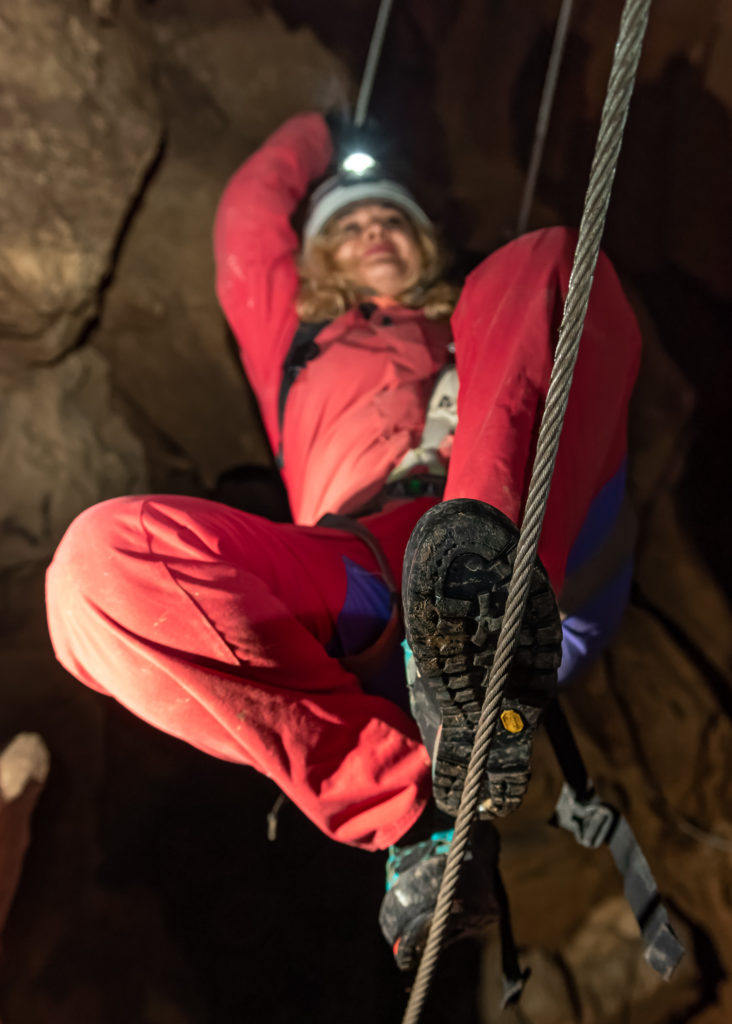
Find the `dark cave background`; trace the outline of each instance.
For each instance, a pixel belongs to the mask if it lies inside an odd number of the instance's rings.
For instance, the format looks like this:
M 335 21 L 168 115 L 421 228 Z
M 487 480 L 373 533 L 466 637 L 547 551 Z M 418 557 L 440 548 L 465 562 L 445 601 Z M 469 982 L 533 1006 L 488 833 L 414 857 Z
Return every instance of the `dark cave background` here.
M 21 732 L 39 732 L 50 751 L 50 773 L 33 813 L 22 875 L 17 871 L 36 790 L 14 808 L 0 800 L 0 897 L 16 891 L 2 932 L 0 1016 L 5 1024 L 211 1024 L 401 1020 L 407 982 L 396 973 L 375 921 L 383 883 L 383 858 L 329 843 L 291 805 L 282 809 L 276 843 L 267 840 L 266 819 L 278 792 L 251 771 L 213 760 L 153 730 L 72 679 L 53 661 L 43 615 L 43 570 L 72 516 L 95 501 L 126 492 L 162 491 L 209 495 L 279 518 L 287 514 L 252 400 L 214 297 L 210 234 L 216 202 L 229 175 L 283 119 L 298 110 L 344 108 L 354 101 L 377 5 L 369 0 L 209 0 L 6 0 L 0 20 L 0 468 L 1 742 Z M 728 407 L 732 281 L 732 4 L 727 0 L 665 0 L 654 5 L 604 241 L 637 307 L 646 353 L 633 412 L 631 482 L 642 526 L 633 600 L 613 648 L 565 702 L 600 792 L 624 810 L 643 845 L 690 955 L 667 986 L 642 962 L 637 932 L 608 855 L 583 850 L 547 825 L 561 779 L 543 737 L 537 744 L 535 775 L 525 806 L 503 826 L 503 867 L 523 959 L 534 969 L 520 1008 L 500 1018 L 518 1024 L 723 1024 L 732 1018 L 732 895 L 730 543 L 725 501 L 730 482 Z M 510 237 L 519 201 L 558 1 L 397 0 L 370 108 L 381 132 L 455 250 L 457 274 Z M 621 6 L 577 0 L 531 224 L 578 223 Z M 467 945 L 444 955 L 425 1021 L 497 1021 L 495 936 L 481 949 Z

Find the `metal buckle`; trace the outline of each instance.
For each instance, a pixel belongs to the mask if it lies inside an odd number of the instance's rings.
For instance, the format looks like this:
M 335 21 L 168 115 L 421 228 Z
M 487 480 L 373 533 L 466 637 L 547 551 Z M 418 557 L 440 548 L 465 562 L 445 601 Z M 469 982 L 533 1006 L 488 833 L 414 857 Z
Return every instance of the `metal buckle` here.
M 593 790 L 586 799 L 581 799 L 570 785 L 566 781 L 563 785 L 550 823 L 567 831 L 582 845 L 588 848 L 597 848 L 607 841 L 618 819 L 618 812 L 609 805 L 600 801 Z

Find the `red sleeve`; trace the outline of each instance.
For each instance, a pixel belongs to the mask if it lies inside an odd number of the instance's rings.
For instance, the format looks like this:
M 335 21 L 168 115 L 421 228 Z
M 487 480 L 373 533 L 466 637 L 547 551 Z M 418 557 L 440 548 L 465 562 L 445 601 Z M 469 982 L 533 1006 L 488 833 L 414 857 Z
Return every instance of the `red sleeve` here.
M 243 164 L 226 187 L 218 207 L 214 229 L 214 248 L 217 296 L 238 343 L 241 359 L 257 399 L 273 448 L 278 444 L 277 405 L 282 363 L 297 327 L 294 303 L 298 282 L 295 257 L 300 242 L 289 221 L 310 182 L 324 173 L 333 152 L 326 123 L 320 114 L 303 114 L 288 120 Z

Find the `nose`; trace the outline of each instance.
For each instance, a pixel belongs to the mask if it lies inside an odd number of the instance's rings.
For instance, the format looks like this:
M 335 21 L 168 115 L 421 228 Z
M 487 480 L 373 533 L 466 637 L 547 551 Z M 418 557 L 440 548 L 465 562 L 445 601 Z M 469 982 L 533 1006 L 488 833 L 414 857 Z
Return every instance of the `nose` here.
M 380 219 L 374 218 L 369 223 L 366 228 L 365 235 L 366 239 L 370 241 L 380 239 L 384 234 L 384 224 Z

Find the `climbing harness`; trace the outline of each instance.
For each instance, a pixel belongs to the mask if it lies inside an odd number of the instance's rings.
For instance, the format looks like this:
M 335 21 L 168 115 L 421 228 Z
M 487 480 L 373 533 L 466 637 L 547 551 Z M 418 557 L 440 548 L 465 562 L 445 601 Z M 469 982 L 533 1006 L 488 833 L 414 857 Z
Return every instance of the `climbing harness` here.
M 565 46 L 566 38 L 572 10 L 573 0 L 562 0 L 540 103 L 534 140 L 517 220 L 516 237 L 526 232 L 530 215 L 550 118 L 558 78 Z
M 493 663 L 485 679 L 486 694 L 474 741 L 454 833 L 428 937 L 402 1023 L 417 1024 L 425 1000 L 443 940 L 472 823 L 478 809 L 482 781 L 505 684 L 517 642 L 526 603 L 577 353 L 584 323 L 625 124 L 649 14 L 650 0 L 625 0 L 579 231 L 577 245 L 560 328 L 555 359 L 540 428 L 536 453 L 507 602 Z
M 444 481 L 447 472 L 445 459 L 441 456 L 440 449 L 442 444 L 448 436 L 455 433 L 458 421 L 457 404 L 459 388 L 458 374 L 454 364 L 450 363 L 438 374 L 426 411 L 425 423 L 421 437 L 417 446 L 408 450 L 400 461 L 388 475 L 386 488 L 410 477 L 416 469 L 431 477 L 442 478 L 444 491 Z
M 389 475 L 375 507 L 381 507 L 386 500 L 397 498 L 431 496 L 441 498 L 444 490 L 447 467 L 439 452 L 440 446 L 447 436 L 454 433 L 457 423 L 458 374 L 453 363 L 448 363 L 437 376 L 427 408 L 422 436 L 417 446 L 409 450 Z M 316 340 L 320 332 L 332 321 L 326 320 L 319 322 L 303 322 L 299 324 L 283 362 L 278 400 L 278 428 L 280 439 L 275 459 L 278 469 L 284 469 L 284 458 L 282 434 L 287 400 L 291 389 L 300 373 L 321 352 Z M 358 307 L 367 321 L 377 308 L 374 303 L 364 302 Z

